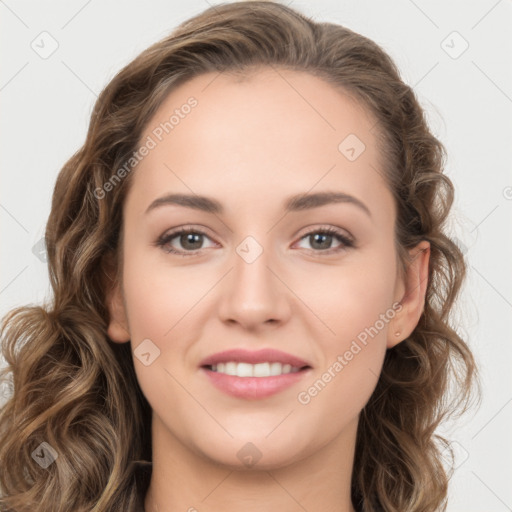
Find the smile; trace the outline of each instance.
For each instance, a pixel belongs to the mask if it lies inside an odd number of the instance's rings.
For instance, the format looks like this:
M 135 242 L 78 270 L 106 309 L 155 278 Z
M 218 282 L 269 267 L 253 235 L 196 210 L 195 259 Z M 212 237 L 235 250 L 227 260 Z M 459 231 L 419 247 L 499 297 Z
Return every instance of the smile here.
M 210 367 L 211 371 L 232 376 L 245 377 L 265 377 L 276 376 L 284 374 L 294 373 L 300 371 L 300 367 L 294 367 L 289 364 L 283 364 L 279 362 L 265 362 L 254 364 L 233 361 L 231 362 L 219 363 Z

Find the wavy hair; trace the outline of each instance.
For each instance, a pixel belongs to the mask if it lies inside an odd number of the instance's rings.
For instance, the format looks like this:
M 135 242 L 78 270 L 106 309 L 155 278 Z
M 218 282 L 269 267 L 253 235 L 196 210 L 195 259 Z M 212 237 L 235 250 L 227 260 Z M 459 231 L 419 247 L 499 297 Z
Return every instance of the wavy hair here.
M 375 116 L 384 174 L 396 203 L 395 243 L 403 271 L 407 265 L 407 249 L 426 239 L 431 245 L 425 306 L 416 328 L 408 338 L 387 351 L 377 387 L 360 415 L 352 480 L 352 502 L 358 511 L 421 512 L 445 510 L 450 473 L 443 466 L 443 450 L 449 450 L 448 441 L 435 432 L 442 420 L 469 408 L 478 374 L 472 352 L 452 325 L 452 310 L 466 274 L 464 256 L 443 228 L 454 199 L 454 185 L 443 172 L 446 150 L 430 131 L 426 117 L 412 89 L 402 81 L 396 65 L 378 44 L 340 25 L 313 20 L 282 4 L 260 0 L 217 5 L 182 23 L 170 35 L 145 50 L 112 79 L 97 98 L 84 144 L 65 164 L 57 177 L 45 237 L 52 294 L 48 305 L 19 307 L 4 315 L 1 328 L 2 352 L 8 365 L 2 374 L 12 376 L 13 392 L 0 413 L 0 510 L 12 512 L 97 512 L 142 510 L 145 486 L 137 477 L 136 461 L 151 461 L 151 409 L 138 384 L 129 343 L 115 344 L 108 338 L 106 296 L 119 275 L 122 207 L 133 173 L 129 174 L 101 198 L 97 192 L 134 153 L 149 120 L 173 88 L 207 71 L 243 75 L 266 66 L 312 73 L 355 98 Z M 44 470 L 31 455 L 46 441 L 59 457 Z

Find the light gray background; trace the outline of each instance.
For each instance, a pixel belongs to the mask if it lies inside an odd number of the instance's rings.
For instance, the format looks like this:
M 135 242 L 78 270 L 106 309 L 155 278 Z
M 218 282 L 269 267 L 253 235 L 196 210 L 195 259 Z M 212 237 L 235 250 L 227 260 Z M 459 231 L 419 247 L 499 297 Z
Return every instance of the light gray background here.
M 469 277 L 459 309 L 459 328 L 475 351 L 482 376 L 484 399 L 480 409 L 441 431 L 453 436 L 458 464 L 450 488 L 449 512 L 500 512 L 512 509 L 512 388 L 511 384 L 512 256 L 511 226 L 512 210 L 512 1 L 483 0 L 479 2 L 404 0 L 390 2 L 335 0 L 308 2 L 295 0 L 289 4 L 315 19 L 343 24 L 379 43 L 396 61 L 406 82 L 415 88 L 426 111 L 433 131 L 447 147 L 449 157 L 446 171 L 456 185 L 457 195 L 450 229 L 469 257 Z M 41 302 L 48 294 L 47 267 L 32 249 L 43 236 L 55 179 L 60 168 L 84 141 L 92 106 L 99 92 L 122 66 L 182 21 L 219 2 L 153 0 L 149 2 L 82 0 L 41 2 L 0 0 L 0 46 L 2 64 L 0 70 L 2 188 L 0 194 L 1 248 L 0 315 L 17 305 Z M 54 44 L 59 46 L 47 59 L 39 55 Z

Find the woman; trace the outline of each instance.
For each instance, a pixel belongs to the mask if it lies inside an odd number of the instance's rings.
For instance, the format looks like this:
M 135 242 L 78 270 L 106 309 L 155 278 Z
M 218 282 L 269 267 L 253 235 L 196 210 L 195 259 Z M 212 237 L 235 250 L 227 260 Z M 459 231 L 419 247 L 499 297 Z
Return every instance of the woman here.
M 269 2 L 241 2 L 213 7 L 180 25 L 170 36 L 146 50 L 116 76 L 97 99 L 85 145 L 65 164 L 57 180 L 45 238 L 54 300 L 50 306 L 18 308 L 3 319 L 3 353 L 13 377 L 14 393 L 0 415 L 0 443 L 2 510 L 75 511 L 259 510 L 444 511 L 449 477 L 441 461 L 447 442 L 434 433 L 444 417 L 468 406 L 476 370 L 470 350 L 450 324 L 449 315 L 466 272 L 462 254 L 442 229 L 453 202 L 453 185 L 443 173 L 444 146 L 430 133 L 421 106 L 387 54 L 376 43 L 337 24 L 317 23 L 285 5 Z M 457 383 L 457 394 L 447 397 L 448 384 Z

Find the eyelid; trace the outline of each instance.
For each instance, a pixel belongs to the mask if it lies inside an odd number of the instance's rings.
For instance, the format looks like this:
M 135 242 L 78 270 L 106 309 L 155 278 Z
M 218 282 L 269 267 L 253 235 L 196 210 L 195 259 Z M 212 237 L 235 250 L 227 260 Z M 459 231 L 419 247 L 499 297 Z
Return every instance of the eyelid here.
M 163 234 L 159 236 L 154 245 L 165 250 L 165 246 L 174 238 L 179 235 L 184 233 L 191 232 L 205 236 L 217 244 L 213 238 L 208 233 L 209 230 L 203 226 L 192 224 L 177 227 L 164 232 Z M 203 249 L 198 249 L 195 251 L 189 251 L 167 250 L 165 251 L 172 254 L 181 255 L 194 255 Z
M 299 231 L 295 236 L 301 239 L 308 235 L 313 234 L 319 232 L 329 232 L 330 234 L 342 236 L 355 245 L 355 238 L 345 229 L 326 224 L 324 225 L 320 224 L 315 224 L 306 227 L 303 231 Z
M 355 239 L 351 234 L 341 228 L 336 227 L 329 225 L 313 225 L 306 228 L 301 235 L 297 234 L 293 237 L 298 237 L 294 245 L 310 235 L 317 233 L 326 233 L 336 238 L 341 242 L 342 246 L 323 250 L 306 249 L 308 252 L 323 255 L 338 253 L 350 248 L 356 247 Z M 181 234 L 185 234 L 189 232 L 202 235 L 210 239 L 213 243 L 218 244 L 208 233 L 209 229 L 199 225 L 189 224 L 183 226 L 177 227 L 163 233 L 153 245 L 161 248 L 169 253 L 181 256 L 194 256 L 207 248 L 199 249 L 194 251 L 174 250 L 165 249 L 165 247 L 172 239 Z
M 319 255 L 326 257 L 333 255 L 337 255 L 352 248 L 356 248 L 355 238 L 347 232 L 342 232 L 341 228 L 336 227 L 329 225 L 325 225 L 323 226 L 317 226 L 311 227 L 305 232 L 298 236 L 298 240 L 294 244 L 300 243 L 304 239 L 316 233 L 320 233 L 329 235 L 338 240 L 341 245 L 337 247 L 333 247 L 325 250 L 305 249 L 309 254 Z

